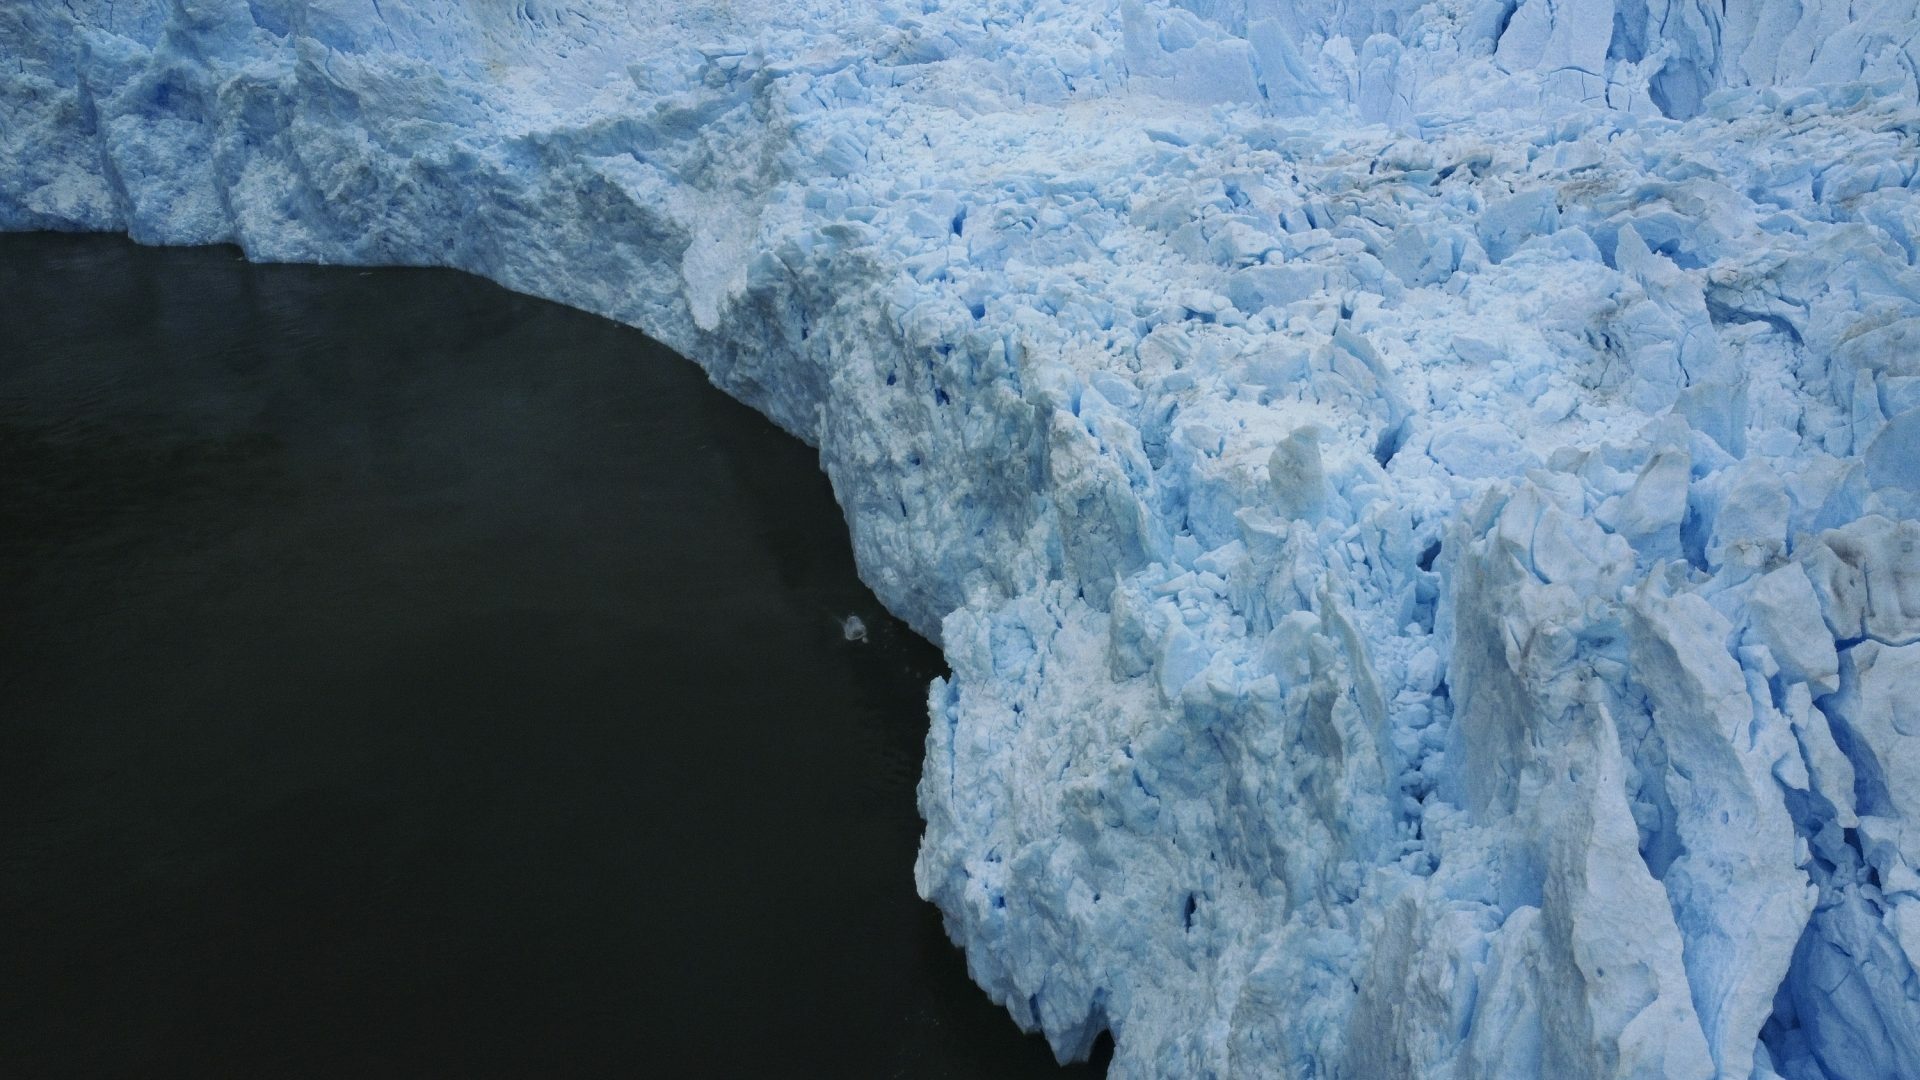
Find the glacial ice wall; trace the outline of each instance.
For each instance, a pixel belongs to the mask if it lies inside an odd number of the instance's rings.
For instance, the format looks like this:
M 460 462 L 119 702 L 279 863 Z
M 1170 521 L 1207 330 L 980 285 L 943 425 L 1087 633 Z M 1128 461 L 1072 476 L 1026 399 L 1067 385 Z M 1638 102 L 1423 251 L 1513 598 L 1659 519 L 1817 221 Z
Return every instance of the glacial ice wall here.
M 256 260 L 451 265 L 640 326 L 702 364 L 718 384 L 816 445 L 849 521 L 861 572 L 889 607 L 944 644 L 954 675 L 932 687 L 918 878 L 990 995 L 1070 1058 L 1111 1029 L 1116 1077 L 1920 1077 L 1920 145 L 1915 0 L 1301 0 L 921 0 L 915 3 L 362 0 L 26 0 L 0 7 L 0 227 L 124 230 L 145 243 L 238 243 Z

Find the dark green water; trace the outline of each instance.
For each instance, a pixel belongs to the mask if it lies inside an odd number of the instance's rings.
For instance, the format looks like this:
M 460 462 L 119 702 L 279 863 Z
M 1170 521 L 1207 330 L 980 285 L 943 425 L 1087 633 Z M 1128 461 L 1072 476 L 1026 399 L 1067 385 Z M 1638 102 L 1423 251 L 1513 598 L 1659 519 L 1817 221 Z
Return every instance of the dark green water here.
M 710 387 L 696 369 L 634 331 L 451 272 L 251 266 L 230 249 L 144 250 L 116 238 L 0 235 L 0 1075 L 28 1077 L 1060 1076 L 1047 1051 L 980 995 L 911 882 L 926 681 L 942 669 L 937 652 L 886 615 L 854 575 L 845 529 L 812 452 Z M 855 613 L 871 628 L 865 644 L 844 641 L 838 620 Z

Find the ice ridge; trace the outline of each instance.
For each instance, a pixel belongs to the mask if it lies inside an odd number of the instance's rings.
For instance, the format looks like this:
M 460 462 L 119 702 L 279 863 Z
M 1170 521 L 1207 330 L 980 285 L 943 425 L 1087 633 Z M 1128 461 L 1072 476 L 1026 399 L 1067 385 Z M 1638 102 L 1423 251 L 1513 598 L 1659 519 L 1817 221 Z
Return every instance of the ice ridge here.
M 611 0 L 23 0 L 0 7 L 0 227 L 123 230 L 145 243 L 236 243 L 256 260 L 451 265 L 640 326 L 702 364 L 716 383 L 820 448 L 867 580 L 890 608 L 942 643 L 953 675 L 931 687 L 918 878 L 988 993 L 1069 1059 L 1111 1030 L 1116 1077 L 1920 1077 L 1920 107 L 1915 0 L 1184 0 L 616 3 Z

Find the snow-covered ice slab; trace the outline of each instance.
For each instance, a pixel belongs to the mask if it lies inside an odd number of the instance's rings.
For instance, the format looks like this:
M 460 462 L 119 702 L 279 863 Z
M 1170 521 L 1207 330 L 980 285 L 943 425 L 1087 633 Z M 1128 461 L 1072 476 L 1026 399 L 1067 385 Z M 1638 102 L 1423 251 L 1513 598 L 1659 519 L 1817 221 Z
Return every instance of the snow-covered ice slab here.
M 862 573 L 890 608 L 944 644 L 954 675 L 932 687 L 918 875 L 986 991 L 1070 1058 L 1111 1028 L 1117 1077 L 1920 1077 L 1920 203 L 1914 0 L 1302 0 L 924 0 L 918 3 L 355 0 L 21 0 L 0 6 L 0 227 L 122 229 L 149 243 L 237 242 L 255 259 L 452 265 L 638 325 L 703 364 L 717 383 L 817 446 L 849 520 Z

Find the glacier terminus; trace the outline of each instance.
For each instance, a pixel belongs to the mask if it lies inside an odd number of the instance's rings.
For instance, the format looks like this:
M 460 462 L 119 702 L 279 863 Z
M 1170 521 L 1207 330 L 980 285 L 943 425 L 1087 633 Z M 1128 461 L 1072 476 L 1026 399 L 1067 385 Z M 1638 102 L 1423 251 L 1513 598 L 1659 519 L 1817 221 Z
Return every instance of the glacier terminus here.
M 821 452 L 866 579 L 889 608 L 942 646 L 953 674 L 931 686 L 916 876 L 986 993 L 1070 1060 L 1110 1030 L 1115 1077 L 1920 1078 L 1920 6 L 1901 0 L 16 0 L 0 6 L 0 229 L 120 230 L 147 244 L 236 244 L 255 260 L 452 266 L 644 328 Z

